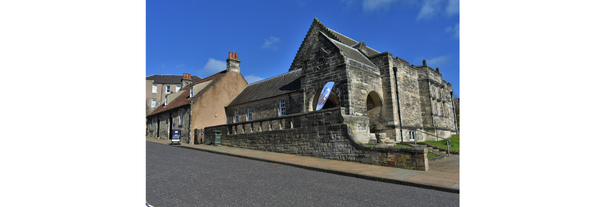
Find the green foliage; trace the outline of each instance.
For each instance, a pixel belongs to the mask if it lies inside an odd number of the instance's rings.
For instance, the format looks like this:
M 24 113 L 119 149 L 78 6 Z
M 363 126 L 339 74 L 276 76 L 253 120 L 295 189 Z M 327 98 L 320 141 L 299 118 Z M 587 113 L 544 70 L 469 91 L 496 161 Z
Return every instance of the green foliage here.
M 427 158 L 431 158 L 438 157 L 438 155 L 433 153 L 429 153 L 431 152 L 427 153 Z
M 450 143 L 450 150 L 453 151 L 459 152 L 460 148 L 459 134 L 455 134 L 457 135 L 452 135 L 452 137 L 448 140 L 452 141 Z M 442 148 L 447 149 L 447 141 L 445 140 L 442 140 L 438 141 L 424 141 L 419 143 L 425 143 Z

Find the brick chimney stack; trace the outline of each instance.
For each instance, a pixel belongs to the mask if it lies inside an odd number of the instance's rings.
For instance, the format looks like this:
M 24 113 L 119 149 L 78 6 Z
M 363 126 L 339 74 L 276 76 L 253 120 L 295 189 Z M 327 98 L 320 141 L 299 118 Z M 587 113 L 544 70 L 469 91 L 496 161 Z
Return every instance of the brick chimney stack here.
M 191 78 L 191 74 L 185 73 L 183 73 L 183 78 L 181 80 L 181 88 L 184 89 L 185 87 L 193 82 Z
M 229 56 L 227 60 L 227 71 L 230 72 L 240 72 L 240 64 L 241 62 L 238 57 L 238 53 L 230 52 L 229 51 Z

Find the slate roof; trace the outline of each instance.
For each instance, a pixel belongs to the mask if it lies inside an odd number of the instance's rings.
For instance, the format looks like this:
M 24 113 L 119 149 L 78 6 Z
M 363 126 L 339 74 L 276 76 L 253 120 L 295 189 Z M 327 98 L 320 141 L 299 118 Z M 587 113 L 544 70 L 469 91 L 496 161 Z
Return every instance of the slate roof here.
M 233 106 L 258 100 L 265 99 L 301 90 L 301 79 L 302 69 L 297 69 L 289 72 L 266 79 L 250 84 L 239 93 L 227 106 Z
M 336 40 L 348 46 L 352 46 L 351 47 L 358 44 L 360 42 L 355 41 L 355 40 L 344 35 L 335 31 L 336 30 L 331 29 L 327 27 L 317 20 L 318 23 L 324 27 L 336 37 Z M 368 56 L 372 56 L 381 53 L 372 48 L 365 46 L 369 49 L 368 52 Z
M 169 103 L 167 106 L 161 105 L 152 112 L 147 115 L 147 117 L 154 115 L 173 109 L 177 108 L 190 103 L 196 97 L 200 96 L 205 91 L 209 88 L 217 81 L 224 76 L 228 72 L 225 70 L 205 78 L 191 84 L 197 84 L 209 81 L 211 81 L 203 90 L 195 94 L 193 98 L 189 97 L 189 93 L 190 87 L 186 87 L 180 90 L 184 92 L 178 97 Z M 190 86 L 192 85 L 187 85 Z
M 360 62 L 372 67 L 379 68 L 375 65 L 360 52 L 356 49 L 346 45 L 346 44 L 337 41 L 331 38 L 327 37 L 327 34 L 326 36 L 327 38 L 338 47 L 345 56 L 347 58 L 352 59 L 358 62 Z
M 180 84 L 183 77 L 183 75 L 159 75 L 153 74 L 155 75 L 148 76 L 147 75 L 146 80 L 154 80 L 154 83 L 157 84 Z M 195 82 L 202 80 L 200 77 L 196 76 L 191 76 L 191 77 L 194 83 Z

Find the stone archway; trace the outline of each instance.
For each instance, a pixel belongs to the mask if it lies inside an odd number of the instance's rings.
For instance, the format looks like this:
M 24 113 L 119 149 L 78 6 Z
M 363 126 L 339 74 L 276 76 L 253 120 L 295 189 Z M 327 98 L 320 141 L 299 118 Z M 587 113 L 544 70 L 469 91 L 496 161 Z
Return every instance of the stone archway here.
M 333 91 L 332 90 L 322 109 L 327 109 L 336 107 L 340 107 L 340 102 L 337 94 Z M 315 111 L 317 104 L 319 98 L 321 93 L 321 90 L 317 90 L 319 91 L 316 91 L 311 100 L 309 108 L 309 111 Z
M 370 133 L 375 133 L 375 131 L 379 130 L 383 130 L 383 127 L 381 122 L 382 118 L 382 102 L 380 96 L 374 91 L 372 91 L 368 94 L 366 102 L 367 109 L 366 114 L 369 118 Z

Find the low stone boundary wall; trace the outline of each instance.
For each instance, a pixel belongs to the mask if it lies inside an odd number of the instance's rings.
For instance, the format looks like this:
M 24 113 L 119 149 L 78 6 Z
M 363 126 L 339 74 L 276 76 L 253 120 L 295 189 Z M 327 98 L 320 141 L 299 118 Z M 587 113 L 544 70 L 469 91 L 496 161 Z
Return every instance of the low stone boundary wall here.
M 204 128 L 204 144 L 210 144 L 213 139 L 213 131 L 218 130 L 222 131 L 221 145 L 257 150 L 267 151 L 328 159 L 357 162 L 415 170 L 428 170 L 427 150 L 423 148 L 365 146 L 355 138 L 355 130 L 359 130 L 359 125 L 347 124 L 352 122 L 359 123 L 360 118 L 343 117 L 344 108 L 335 108 L 318 111 L 291 115 L 268 119 L 251 121 Z M 348 121 L 344 119 L 354 119 L 354 121 Z

